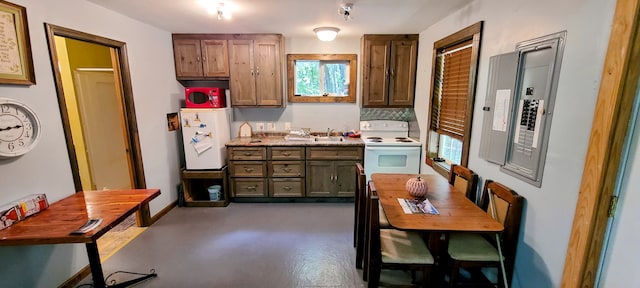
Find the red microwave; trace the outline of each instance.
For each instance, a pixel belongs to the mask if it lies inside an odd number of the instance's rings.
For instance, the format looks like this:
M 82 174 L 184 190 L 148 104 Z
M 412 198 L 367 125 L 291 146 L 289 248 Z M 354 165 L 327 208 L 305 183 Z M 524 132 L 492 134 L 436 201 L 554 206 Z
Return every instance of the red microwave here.
M 186 108 L 221 108 L 226 107 L 225 101 L 226 95 L 225 97 L 224 89 L 216 87 L 186 87 L 185 90 L 185 96 Z

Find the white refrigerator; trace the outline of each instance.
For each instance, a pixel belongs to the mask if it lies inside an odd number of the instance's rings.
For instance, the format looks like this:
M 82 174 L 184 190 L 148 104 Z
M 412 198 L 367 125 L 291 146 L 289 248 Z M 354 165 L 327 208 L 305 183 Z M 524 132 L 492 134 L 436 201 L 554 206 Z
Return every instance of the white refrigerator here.
M 226 165 L 226 150 L 225 143 L 230 140 L 230 130 L 231 108 L 181 108 L 179 113 L 183 139 L 186 169 L 191 170 L 220 169 Z

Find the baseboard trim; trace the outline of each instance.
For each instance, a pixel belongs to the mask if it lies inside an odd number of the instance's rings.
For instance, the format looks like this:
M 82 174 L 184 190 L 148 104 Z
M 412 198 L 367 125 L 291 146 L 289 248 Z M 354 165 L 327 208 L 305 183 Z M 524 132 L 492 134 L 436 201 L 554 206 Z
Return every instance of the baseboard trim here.
M 176 200 L 157 213 L 152 217 L 151 216 L 152 223 L 154 223 L 164 216 L 171 210 L 176 207 L 177 207 L 178 201 Z
M 66 281 L 57 287 L 60 288 L 72 288 L 77 286 L 77 284 L 88 276 L 92 274 L 91 273 L 89 265 L 87 265 L 78 272 L 71 277 Z
M 78 272 L 72 276 L 64 282 L 57 287 L 59 288 L 72 288 L 77 286 L 77 284 L 91 274 L 89 265 L 87 265 Z M 165 215 L 171 210 L 177 206 L 178 201 L 176 200 L 154 215 L 151 219 L 153 224 Z

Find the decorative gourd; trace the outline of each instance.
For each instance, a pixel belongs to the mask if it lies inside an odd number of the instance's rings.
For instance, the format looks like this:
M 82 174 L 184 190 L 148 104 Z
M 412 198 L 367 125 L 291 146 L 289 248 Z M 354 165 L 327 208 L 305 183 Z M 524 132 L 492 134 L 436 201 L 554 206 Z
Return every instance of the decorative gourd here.
M 419 176 L 416 178 L 410 178 L 406 183 L 406 189 L 409 193 L 411 195 L 415 197 L 421 198 L 425 197 L 428 191 L 428 187 L 426 181 L 425 181 Z

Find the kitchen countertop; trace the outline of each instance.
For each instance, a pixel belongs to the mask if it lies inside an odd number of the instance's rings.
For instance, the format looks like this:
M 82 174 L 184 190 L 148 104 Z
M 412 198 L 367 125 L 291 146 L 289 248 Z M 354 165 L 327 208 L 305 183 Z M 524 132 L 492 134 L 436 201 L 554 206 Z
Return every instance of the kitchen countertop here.
M 234 138 L 227 142 L 225 146 L 296 146 L 364 146 L 364 141 L 360 138 L 353 138 L 345 137 L 343 141 L 286 141 L 283 136 L 272 136 L 268 137 L 254 137 Z

